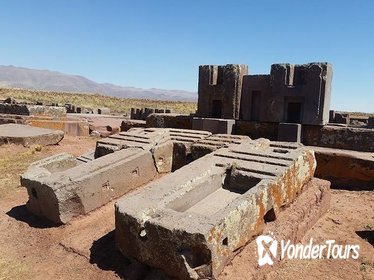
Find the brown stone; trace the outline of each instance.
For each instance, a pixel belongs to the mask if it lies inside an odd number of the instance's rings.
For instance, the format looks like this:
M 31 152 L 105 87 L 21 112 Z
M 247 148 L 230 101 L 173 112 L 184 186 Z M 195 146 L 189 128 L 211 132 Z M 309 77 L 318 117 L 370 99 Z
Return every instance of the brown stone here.
M 374 190 L 374 153 L 353 151 L 318 147 L 311 147 L 315 152 L 317 163 L 317 167 L 315 176 L 331 181 L 331 185 L 336 188 L 353 189 L 361 189 Z

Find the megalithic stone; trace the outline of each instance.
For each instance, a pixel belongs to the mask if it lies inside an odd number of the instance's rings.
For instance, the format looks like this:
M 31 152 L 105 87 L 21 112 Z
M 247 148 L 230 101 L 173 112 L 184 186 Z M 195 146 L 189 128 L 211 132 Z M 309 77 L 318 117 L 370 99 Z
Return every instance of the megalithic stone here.
M 164 270 L 168 275 L 181 279 L 195 279 L 217 277 L 227 263 L 239 248 L 243 246 L 261 232 L 265 221 L 274 220 L 282 207 L 291 203 L 301 191 L 304 184 L 312 178 L 316 167 L 314 152 L 298 144 L 274 142 L 262 139 L 258 141 L 249 140 L 241 144 L 222 148 L 195 161 L 121 198 L 115 205 L 116 237 L 117 248 L 127 257 L 136 259 L 141 262 Z
M 171 172 L 175 161 L 176 149 L 183 147 L 183 152 L 179 156 L 186 158 L 190 151 L 191 145 L 198 140 L 210 136 L 210 132 L 173 129 L 151 129 L 133 128 L 127 132 L 123 132 L 98 141 L 95 151 L 77 158 L 66 153 L 53 156 L 33 163 L 21 177 L 21 185 L 27 188 L 29 199 L 26 205 L 29 210 L 36 215 L 43 216 L 56 223 L 67 223 L 74 217 L 85 214 L 134 189 L 154 179 L 158 174 Z M 180 165 L 187 164 L 186 159 Z

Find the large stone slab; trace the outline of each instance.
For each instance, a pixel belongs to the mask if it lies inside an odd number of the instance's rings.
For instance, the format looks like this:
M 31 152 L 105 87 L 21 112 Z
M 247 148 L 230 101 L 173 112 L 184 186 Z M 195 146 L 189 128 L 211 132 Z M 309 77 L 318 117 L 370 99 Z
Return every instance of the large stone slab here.
M 257 141 L 249 140 L 239 145 L 235 144 L 215 151 L 144 187 L 120 199 L 116 204 L 116 245 L 126 257 L 134 258 L 141 262 L 161 269 L 171 276 L 181 279 L 217 277 L 227 262 L 232 258 L 236 251 L 262 230 L 265 222 L 275 219 L 282 207 L 291 203 L 301 191 L 303 186 L 313 177 L 316 165 L 313 151 L 296 144 L 265 141 L 264 139 Z
M 171 172 L 174 164 L 175 150 L 173 145 L 183 146 L 185 153 L 190 150 L 190 146 L 196 141 L 209 135 L 209 132 L 193 131 L 187 131 L 175 129 L 150 129 L 134 128 L 126 132 L 98 141 L 95 151 L 91 151 L 76 159 L 73 155 L 65 154 L 56 155 L 36 162 L 30 166 L 26 172 L 21 176 L 21 185 L 27 188 L 29 197 L 27 204 L 28 209 L 36 215 L 43 216 L 56 223 L 66 223 L 76 216 L 85 214 L 134 189 L 154 179 L 158 174 Z M 181 155 L 186 159 L 186 154 Z
M 79 164 L 73 155 L 65 154 L 59 154 L 34 163 L 21 177 L 21 185 L 27 188 L 29 199 L 27 203 L 27 208 L 36 215 L 43 216 L 56 223 L 66 223 L 73 217 L 87 213 L 107 203 L 113 199 L 133 189 L 154 179 L 157 173 L 153 158 L 151 151 L 137 148 L 128 148 L 88 162 L 84 164 Z
M 63 131 L 47 129 L 43 128 L 39 128 L 26 125 L 16 124 L 4 124 L 0 126 L 0 145 L 13 143 L 14 144 L 19 144 L 27 147 L 33 145 L 44 145 L 42 146 L 50 145 L 54 145 L 58 143 L 63 139 L 64 135 Z

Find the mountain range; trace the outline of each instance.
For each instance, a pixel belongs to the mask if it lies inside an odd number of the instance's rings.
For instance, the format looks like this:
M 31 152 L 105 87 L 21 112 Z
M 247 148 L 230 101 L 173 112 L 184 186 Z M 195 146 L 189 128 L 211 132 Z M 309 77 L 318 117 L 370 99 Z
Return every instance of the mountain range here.
M 150 99 L 159 100 L 190 101 L 197 101 L 197 94 L 198 93 L 180 90 L 169 90 L 152 88 L 148 89 L 121 86 L 108 83 L 98 83 L 78 75 L 71 75 L 49 70 L 41 70 L 12 66 L 0 66 L 0 87 L 21 88 L 28 89 L 54 91 L 67 92 L 94 93 L 98 93 L 111 96 L 126 98 Z

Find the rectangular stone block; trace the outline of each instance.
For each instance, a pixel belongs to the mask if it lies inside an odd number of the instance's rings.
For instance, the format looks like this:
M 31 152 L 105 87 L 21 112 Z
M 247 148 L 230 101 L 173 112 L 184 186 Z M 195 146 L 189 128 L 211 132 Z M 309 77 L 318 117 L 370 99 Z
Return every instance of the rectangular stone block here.
M 279 123 L 278 130 L 278 141 L 293 142 L 301 143 L 301 124 L 291 123 Z
M 162 114 L 152 114 L 146 117 L 146 127 L 163 128 L 167 128 L 188 129 L 192 129 L 192 117 L 189 115 L 184 115 L 170 113 L 166 113 Z
M 243 246 L 257 234 L 261 232 L 265 222 L 276 217 L 282 207 L 291 203 L 298 195 L 304 186 L 313 176 L 316 164 L 313 151 L 291 143 L 272 142 L 263 139 L 256 141 L 249 140 L 239 145 L 234 145 L 219 149 L 142 188 L 120 199 L 115 205 L 116 237 L 117 247 L 125 256 L 165 271 L 168 275 L 179 279 L 216 278 L 230 259 L 234 256 L 238 249 Z
M 194 117 L 192 123 L 192 128 L 196 130 L 201 130 L 208 131 L 214 134 L 232 134 L 234 125 L 235 125 L 235 120 L 233 119 L 224 119 L 202 118 L 198 118 Z
M 374 117 L 369 117 L 368 120 L 368 127 L 370 128 L 374 128 Z
M 348 114 L 346 114 L 335 112 L 335 116 L 334 121 L 336 123 L 342 124 L 346 124 L 349 125 L 350 123 L 350 119 Z
M 21 185 L 27 188 L 29 196 L 27 207 L 34 214 L 43 216 L 56 223 L 66 223 L 74 217 L 80 215 L 85 214 L 134 189 L 154 179 L 157 174 L 172 172 L 174 166 L 175 145 L 183 148 L 183 152 L 179 156 L 185 161 L 178 159 L 181 166 L 189 162 L 187 158 L 191 152 L 191 145 L 198 140 L 211 135 L 209 132 L 172 129 L 148 129 L 134 128 L 127 132 L 98 141 L 95 150 L 83 155 L 75 160 L 74 156 L 67 154 L 58 155 L 33 163 L 21 177 Z
M 83 164 L 78 164 L 76 160 L 72 155 L 66 154 L 60 154 L 37 162 L 30 166 L 28 170 L 21 176 L 21 185 L 27 188 L 29 199 L 27 206 L 28 210 L 37 215 L 42 216 L 56 223 L 66 223 L 73 217 L 87 213 L 107 203 L 111 200 L 137 187 L 150 181 L 156 176 L 157 172 L 151 152 L 136 148 L 128 148 Z

